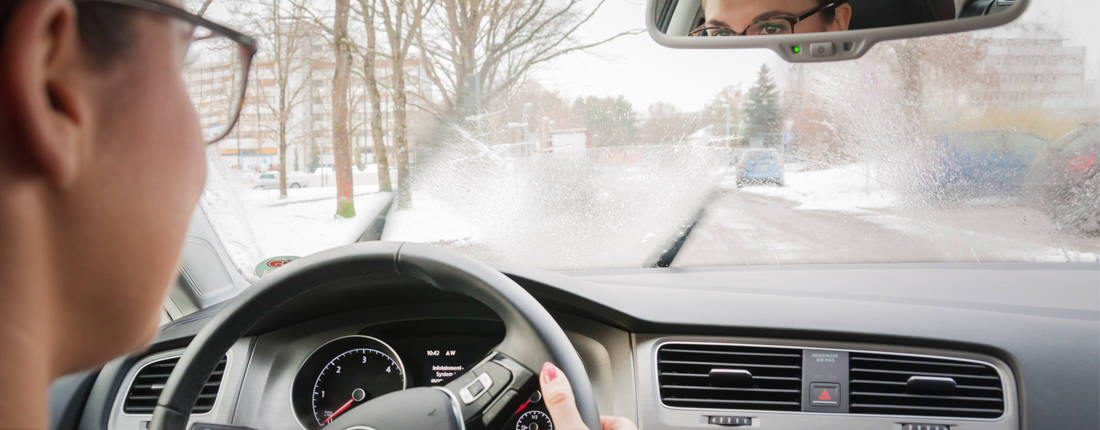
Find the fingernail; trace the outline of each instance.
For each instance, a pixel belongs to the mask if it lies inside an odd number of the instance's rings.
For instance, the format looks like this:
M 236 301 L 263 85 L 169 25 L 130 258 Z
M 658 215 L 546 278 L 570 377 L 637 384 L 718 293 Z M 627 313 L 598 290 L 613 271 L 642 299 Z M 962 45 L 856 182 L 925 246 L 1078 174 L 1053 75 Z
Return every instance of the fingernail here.
M 542 373 L 543 383 L 548 383 L 554 380 L 558 375 L 558 370 L 556 366 L 549 362 L 543 364 Z

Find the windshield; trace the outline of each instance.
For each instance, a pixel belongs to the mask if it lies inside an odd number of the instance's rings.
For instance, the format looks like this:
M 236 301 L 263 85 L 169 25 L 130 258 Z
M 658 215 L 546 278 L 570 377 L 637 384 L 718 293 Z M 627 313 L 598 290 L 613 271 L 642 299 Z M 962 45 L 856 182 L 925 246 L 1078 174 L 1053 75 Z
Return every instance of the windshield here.
M 744 161 L 749 162 L 770 161 L 775 161 L 778 157 L 778 152 L 768 151 L 751 150 L 746 152 L 745 156 L 743 158 Z
M 641 30 L 644 1 L 532 1 L 456 15 L 454 2 L 376 0 L 279 2 L 263 0 L 242 4 L 205 1 L 207 16 L 233 24 L 262 39 L 243 113 L 235 131 L 209 151 L 209 177 L 201 205 L 239 268 L 250 277 L 263 258 L 302 256 L 355 241 L 374 239 L 430 243 L 492 263 L 567 269 L 619 267 L 894 262 L 1096 262 L 1100 256 L 1097 133 L 1081 132 L 1100 118 L 1100 56 L 1091 22 L 1100 9 L 1093 0 L 1037 1 L 1021 19 L 1005 27 L 977 32 L 879 43 L 862 59 L 839 63 L 786 64 L 769 51 L 673 50 L 659 47 Z M 370 233 L 380 214 L 386 219 L 380 238 Z

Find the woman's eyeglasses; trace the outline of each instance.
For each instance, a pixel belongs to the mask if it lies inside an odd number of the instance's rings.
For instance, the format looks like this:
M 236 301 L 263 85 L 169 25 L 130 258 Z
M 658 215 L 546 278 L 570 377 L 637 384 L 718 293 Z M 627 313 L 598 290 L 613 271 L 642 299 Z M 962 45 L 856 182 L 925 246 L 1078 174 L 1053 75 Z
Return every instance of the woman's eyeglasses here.
M 234 127 L 239 117 L 247 88 L 247 83 L 252 60 L 257 51 L 257 42 L 251 37 L 176 7 L 153 0 L 73 0 L 79 4 L 104 4 L 124 6 L 161 14 L 181 21 L 186 24 L 191 39 L 182 63 L 182 76 L 194 105 L 202 131 L 203 139 L 209 144 L 224 138 Z
M 792 34 L 796 24 L 824 10 L 837 7 L 848 0 L 838 0 L 820 6 L 799 16 L 789 15 L 773 16 L 761 19 L 751 24 L 741 32 L 725 26 L 705 25 L 698 27 L 690 32 L 689 36 L 695 37 L 704 36 L 728 36 Z

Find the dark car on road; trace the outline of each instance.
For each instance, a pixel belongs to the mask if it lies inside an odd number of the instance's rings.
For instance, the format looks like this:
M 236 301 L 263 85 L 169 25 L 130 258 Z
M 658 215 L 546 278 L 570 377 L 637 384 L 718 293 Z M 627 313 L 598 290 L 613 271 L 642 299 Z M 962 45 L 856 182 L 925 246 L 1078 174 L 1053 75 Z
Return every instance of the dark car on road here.
M 930 179 L 931 192 L 943 199 L 1014 195 L 1019 192 L 1037 155 L 1047 143 L 1044 139 L 1031 134 L 1007 130 L 982 130 L 951 133 L 941 137 L 941 146 L 932 162 Z
M 1069 231 L 1084 233 L 1100 233 L 1100 123 L 1091 123 L 1080 126 L 1051 144 L 1038 158 L 1030 174 L 1028 182 L 1040 208 L 1049 215 L 1058 226 Z

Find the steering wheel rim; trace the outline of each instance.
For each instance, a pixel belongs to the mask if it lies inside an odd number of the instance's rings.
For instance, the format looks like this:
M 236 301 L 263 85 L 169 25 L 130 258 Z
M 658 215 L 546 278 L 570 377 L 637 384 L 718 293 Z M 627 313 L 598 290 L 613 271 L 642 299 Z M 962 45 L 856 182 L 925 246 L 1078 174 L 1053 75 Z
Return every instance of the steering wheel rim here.
M 154 430 L 181 430 L 186 428 L 191 410 L 206 378 L 231 346 L 267 314 L 297 297 L 338 281 L 357 278 L 384 278 L 421 280 L 441 291 L 459 294 L 475 299 L 488 307 L 500 317 L 506 329 L 505 339 L 492 350 L 486 359 L 504 357 L 520 365 L 533 375 L 537 375 L 543 362 L 552 361 L 569 377 L 582 420 L 592 429 L 600 429 L 599 415 L 590 381 L 578 354 L 556 321 L 529 293 L 509 278 L 484 263 L 447 251 L 422 244 L 395 242 L 368 242 L 348 245 L 296 260 L 270 273 L 229 302 L 192 340 L 169 377 L 155 407 L 150 427 Z M 452 403 L 459 394 L 447 391 Z M 463 421 L 471 421 L 471 416 L 462 416 Z

